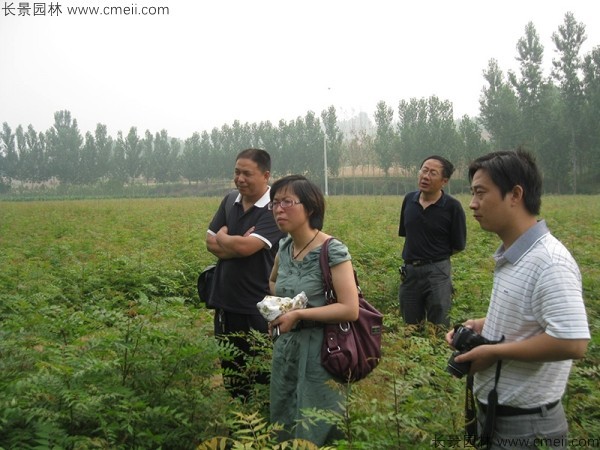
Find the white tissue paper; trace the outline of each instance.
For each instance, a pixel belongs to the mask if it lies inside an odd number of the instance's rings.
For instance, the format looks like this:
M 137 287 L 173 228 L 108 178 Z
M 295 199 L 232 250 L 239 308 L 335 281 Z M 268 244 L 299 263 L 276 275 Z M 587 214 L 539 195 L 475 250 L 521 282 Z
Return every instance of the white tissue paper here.
M 306 308 L 308 300 L 304 291 L 292 298 L 287 297 L 265 296 L 263 300 L 257 303 L 257 307 L 259 311 L 267 321 L 271 321 L 275 319 L 280 315 L 294 309 L 299 309 Z

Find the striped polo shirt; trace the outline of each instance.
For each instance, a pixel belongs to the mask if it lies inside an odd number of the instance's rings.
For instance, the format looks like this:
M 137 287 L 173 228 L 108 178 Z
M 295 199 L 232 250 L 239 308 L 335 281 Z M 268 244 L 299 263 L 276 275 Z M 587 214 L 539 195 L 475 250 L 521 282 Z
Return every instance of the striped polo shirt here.
M 565 246 L 549 232 L 545 221 L 539 221 L 507 249 L 500 247 L 494 255 L 496 261 L 492 294 L 482 334 L 487 338 L 496 340 L 504 336 L 507 342 L 523 340 L 544 332 L 557 339 L 590 339 L 590 334 L 582 294 L 581 274 L 575 260 Z M 497 390 L 499 404 L 523 408 L 537 407 L 560 399 L 564 392 L 573 360 L 549 362 L 528 362 L 508 360 L 503 362 Z M 475 375 L 475 394 L 480 401 L 486 404 L 489 391 L 493 388 L 496 364 Z

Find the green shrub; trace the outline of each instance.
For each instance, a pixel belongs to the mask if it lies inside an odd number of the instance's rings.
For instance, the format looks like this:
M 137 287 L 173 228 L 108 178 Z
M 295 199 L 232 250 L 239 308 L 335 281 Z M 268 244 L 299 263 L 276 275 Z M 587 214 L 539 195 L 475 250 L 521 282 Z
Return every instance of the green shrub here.
M 128 449 L 133 448 L 192 449 L 201 444 L 219 448 L 249 448 L 250 436 L 275 447 L 271 432 L 278 426 L 267 422 L 268 390 L 259 385 L 252 400 L 245 404 L 231 400 L 223 387 L 218 359 L 231 356 L 231 349 L 219 346 L 212 337 L 212 312 L 193 306 L 197 273 L 214 259 L 204 248 L 205 231 L 221 198 L 206 198 L 21 202 L 0 202 L 0 430 L 0 448 Z M 431 448 L 437 440 L 462 438 L 464 381 L 452 378 L 444 371 L 450 351 L 443 338 L 445 330 L 406 328 L 398 314 L 397 295 L 402 240 L 397 235 L 401 196 L 353 197 L 328 197 L 325 231 L 348 243 L 365 297 L 385 313 L 383 359 L 376 371 L 346 393 L 347 415 L 337 416 L 325 411 L 312 411 L 312 418 L 336 422 L 345 434 L 337 449 Z M 600 197 L 545 197 L 542 214 L 557 237 L 570 249 L 581 267 L 586 305 L 592 331 L 600 328 L 599 236 Z M 494 235 L 481 231 L 475 221 L 468 219 L 468 249 L 452 258 L 455 289 L 452 322 L 486 314 L 494 264 L 491 255 L 499 243 Z M 564 399 L 572 437 L 583 439 L 600 437 L 600 417 L 598 413 L 600 370 L 600 337 L 595 332 L 584 359 L 575 363 Z M 255 361 L 257 369 L 270 365 L 267 357 Z M 280 448 L 303 448 L 299 442 L 289 442 Z M 469 197 L 459 197 L 467 208 Z M 258 345 L 269 348 L 268 340 Z

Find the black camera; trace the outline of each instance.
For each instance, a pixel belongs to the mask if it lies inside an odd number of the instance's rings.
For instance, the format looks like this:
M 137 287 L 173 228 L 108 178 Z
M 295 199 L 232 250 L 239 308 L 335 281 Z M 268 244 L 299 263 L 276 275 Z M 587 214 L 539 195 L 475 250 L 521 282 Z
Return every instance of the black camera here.
M 478 346 L 489 344 L 496 344 L 502 341 L 503 339 L 496 341 L 489 340 L 474 331 L 470 328 L 464 327 L 461 325 L 456 325 L 454 328 L 455 331 L 452 340 L 452 346 L 456 349 L 449 358 L 447 366 L 447 371 L 458 378 L 460 378 L 469 373 L 471 364 L 469 361 L 460 363 L 455 361 L 455 357 L 461 354 L 465 353 Z

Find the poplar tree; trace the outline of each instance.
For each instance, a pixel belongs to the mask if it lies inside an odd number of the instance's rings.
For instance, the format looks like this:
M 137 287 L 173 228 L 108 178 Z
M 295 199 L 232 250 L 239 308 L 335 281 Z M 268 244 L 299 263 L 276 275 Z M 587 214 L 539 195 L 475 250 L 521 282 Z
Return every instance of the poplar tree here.
M 321 116 L 325 132 L 328 170 L 333 176 L 337 176 L 340 172 L 341 164 L 340 160 L 342 143 L 344 138 L 343 134 L 339 128 L 335 106 L 331 105 L 328 109 L 322 111 Z
M 384 172 L 387 178 L 389 175 L 389 171 L 394 162 L 396 152 L 395 149 L 397 141 L 393 126 L 393 120 L 394 112 L 392 108 L 387 106 L 383 100 L 377 104 L 374 118 L 376 125 L 376 135 L 374 145 L 374 149 L 378 159 L 379 166 Z
M 553 60 L 553 68 L 552 75 L 558 81 L 564 107 L 561 119 L 566 124 L 569 140 L 568 152 L 570 156 L 571 170 L 571 184 L 573 193 L 577 193 L 577 177 L 580 167 L 582 155 L 582 144 L 580 138 L 583 101 L 583 89 L 580 77 L 582 62 L 579 55 L 581 47 L 587 38 L 585 32 L 585 25 L 576 21 L 574 15 L 569 12 L 565 15 L 563 24 L 552 35 L 552 40 L 555 45 L 558 57 Z
M 488 68 L 483 74 L 488 86 L 482 89 L 482 94 L 480 98 L 480 119 L 482 124 L 490 135 L 490 139 L 494 148 L 498 148 L 505 149 L 514 148 L 521 144 L 521 118 L 519 112 L 517 97 L 509 84 L 505 81 L 503 73 L 499 67 L 497 60 L 491 59 L 488 64 Z
M 81 148 L 83 140 L 78 128 L 77 120 L 71 118 L 71 113 L 67 110 L 63 110 L 55 113 L 54 117 L 55 121 L 53 127 L 47 132 L 48 138 L 48 148 L 52 170 L 52 175 L 56 176 L 62 183 L 72 184 L 81 182 L 80 176 L 81 162 Z
M 585 56 L 582 69 L 584 74 L 583 82 L 584 104 L 583 106 L 582 123 L 583 136 L 585 140 L 584 146 L 589 149 L 588 155 L 586 161 L 587 175 L 590 182 L 596 185 L 600 184 L 600 128 L 599 123 L 600 119 L 600 46 L 593 49 L 591 53 Z

